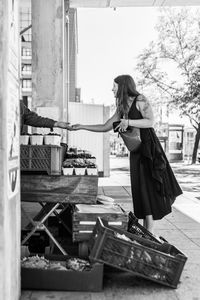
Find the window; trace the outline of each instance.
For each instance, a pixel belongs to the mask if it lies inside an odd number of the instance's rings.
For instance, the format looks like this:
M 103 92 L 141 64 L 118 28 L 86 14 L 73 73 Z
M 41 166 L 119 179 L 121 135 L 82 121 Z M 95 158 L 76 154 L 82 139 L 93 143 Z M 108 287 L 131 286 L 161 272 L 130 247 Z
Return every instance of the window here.
M 26 90 L 30 90 L 32 87 L 32 81 L 28 79 L 23 79 L 22 82 L 22 88 Z
M 30 25 L 31 25 L 31 9 L 28 7 L 21 7 L 20 10 L 20 31 L 24 29 Z M 22 36 L 22 40 L 27 42 L 31 42 L 32 40 L 32 32 L 31 28 L 25 32 Z
M 30 48 L 24 48 L 23 46 L 22 51 L 22 57 L 25 58 L 31 58 L 32 54 L 32 52 Z
M 22 75 L 31 75 L 32 70 L 32 66 L 30 65 L 23 65 L 22 68 Z

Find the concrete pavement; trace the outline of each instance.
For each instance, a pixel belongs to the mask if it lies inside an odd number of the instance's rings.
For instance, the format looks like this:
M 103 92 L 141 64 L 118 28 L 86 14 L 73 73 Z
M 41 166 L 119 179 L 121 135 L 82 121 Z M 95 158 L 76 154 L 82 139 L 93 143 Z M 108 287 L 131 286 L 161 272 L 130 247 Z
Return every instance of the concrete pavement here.
M 70 292 L 38 291 L 23 291 L 21 300 L 29 299 L 34 300 L 44 300 L 48 299 L 69 300 L 112 300 L 124 299 L 139 300 L 158 300 L 162 299 L 183 300 L 200 300 L 200 215 L 199 211 L 200 207 L 200 201 L 195 196 L 197 191 L 185 191 L 183 195 L 179 196 L 175 202 L 172 213 L 161 220 L 155 222 L 155 234 L 163 237 L 182 251 L 188 258 L 185 266 L 177 289 L 171 289 L 143 279 L 137 278 L 126 272 L 106 272 L 104 276 L 104 286 L 103 291 L 99 293 L 83 292 Z M 126 170 L 121 170 L 113 167 L 110 178 L 99 178 L 99 194 L 103 194 L 111 197 L 124 208 L 127 212 L 132 210 L 132 205 L 129 174 Z

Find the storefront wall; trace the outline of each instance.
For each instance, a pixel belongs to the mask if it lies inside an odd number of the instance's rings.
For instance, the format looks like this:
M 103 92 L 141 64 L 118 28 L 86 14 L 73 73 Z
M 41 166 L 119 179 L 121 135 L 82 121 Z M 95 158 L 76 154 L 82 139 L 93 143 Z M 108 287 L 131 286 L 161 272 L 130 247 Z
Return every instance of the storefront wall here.
M 20 197 L 19 146 L 19 67 L 19 59 L 18 18 L 18 0 L 7 0 L 9 1 L 0 0 L 0 68 L 1 72 L 0 81 L 0 196 L 0 284 L 0 299 L 5 300 L 12 300 L 19 299 L 20 291 Z

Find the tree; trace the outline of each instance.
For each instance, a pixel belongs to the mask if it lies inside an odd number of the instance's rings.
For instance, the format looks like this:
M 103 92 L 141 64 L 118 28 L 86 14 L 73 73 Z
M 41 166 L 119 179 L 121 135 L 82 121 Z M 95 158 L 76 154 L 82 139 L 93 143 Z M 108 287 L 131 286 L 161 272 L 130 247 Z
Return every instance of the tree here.
M 200 20 L 200 10 L 188 9 L 167 8 L 160 10 L 160 14 L 156 28 L 158 32 L 158 40 L 150 43 L 148 48 L 144 49 L 138 59 L 137 68 L 143 77 L 140 83 L 144 86 L 149 84 L 153 85 L 163 92 L 164 92 L 170 103 L 179 107 L 181 115 L 186 115 L 189 119 L 196 132 L 192 158 L 192 163 L 196 163 L 196 158 L 200 137 Z M 167 70 L 166 66 L 168 66 L 170 65 L 180 73 L 173 80 L 171 74 Z

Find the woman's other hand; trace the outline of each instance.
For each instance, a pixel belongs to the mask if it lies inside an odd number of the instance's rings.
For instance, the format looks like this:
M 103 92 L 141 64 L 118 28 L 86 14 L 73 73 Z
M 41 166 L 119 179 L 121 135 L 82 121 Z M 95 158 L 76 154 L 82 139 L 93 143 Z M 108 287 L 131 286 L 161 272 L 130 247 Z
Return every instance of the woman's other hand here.
M 125 132 L 127 130 L 128 126 L 128 120 L 126 119 L 122 119 L 119 121 L 121 121 L 117 127 L 116 128 L 116 129 L 119 128 L 119 132 Z

